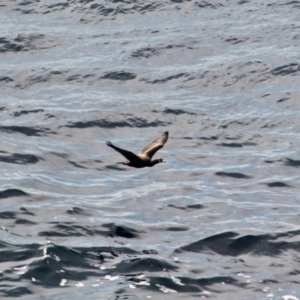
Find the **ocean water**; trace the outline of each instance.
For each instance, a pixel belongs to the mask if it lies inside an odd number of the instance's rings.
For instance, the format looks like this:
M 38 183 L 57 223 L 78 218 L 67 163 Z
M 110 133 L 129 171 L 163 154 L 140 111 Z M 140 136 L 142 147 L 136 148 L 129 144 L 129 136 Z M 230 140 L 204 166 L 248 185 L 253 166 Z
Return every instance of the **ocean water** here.
M 300 130 L 300 1 L 198 1 L 82 0 L 78 1 L 38 0 L 3 0 L 0 4 L 0 128 L 2 140 L 0 150 L 1 179 L 0 196 L 0 294 L 2 299 L 114 299 L 123 300 L 152 299 L 265 299 L 300 300 L 300 192 L 299 188 L 300 148 L 299 134 Z M 163 157 L 166 163 L 149 168 L 137 169 L 115 164 L 124 158 L 104 144 L 109 140 L 118 146 L 137 153 L 148 143 L 165 131 L 169 131 L 169 141 L 154 157 Z

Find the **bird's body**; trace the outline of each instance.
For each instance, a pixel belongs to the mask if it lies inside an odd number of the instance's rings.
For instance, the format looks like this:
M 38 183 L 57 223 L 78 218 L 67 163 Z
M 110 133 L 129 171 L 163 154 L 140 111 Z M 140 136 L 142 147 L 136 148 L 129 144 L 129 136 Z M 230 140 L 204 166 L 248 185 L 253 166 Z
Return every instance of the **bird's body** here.
M 127 160 L 126 162 L 122 162 L 119 164 L 123 164 L 128 166 L 137 168 L 150 167 L 154 166 L 155 164 L 164 162 L 164 160 L 160 158 L 159 159 L 151 160 L 155 153 L 164 146 L 168 139 L 168 132 L 164 132 L 163 134 L 152 141 L 152 142 L 142 149 L 142 151 L 137 155 L 129 151 L 120 148 L 115 146 L 109 141 L 106 144 L 124 156 Z

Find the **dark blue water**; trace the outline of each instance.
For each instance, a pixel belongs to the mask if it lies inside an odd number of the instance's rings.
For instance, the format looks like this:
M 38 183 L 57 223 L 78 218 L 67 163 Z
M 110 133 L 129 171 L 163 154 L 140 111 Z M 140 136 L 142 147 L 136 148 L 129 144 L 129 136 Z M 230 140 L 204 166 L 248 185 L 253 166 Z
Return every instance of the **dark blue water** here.
M 300 202 L 299 180 L 300 154 L 299 134 L 300 130 L 300 66 L 299 1 L 95 1 L 5 0 L 0 3 L 0 131 L 2 140 L 0 150 L 1 179 L 0 240 L 0 298 L 44 299 L 116 299 L 120 300 L 155 299 L 271 299 L 300 300 Z M 146 144 L 165 131 L 169 131 L 169 140 L 154 158 L 162 157 L 167 161 L 152 168 L 135 169 L 115 164 L 123 158 L 104 143 L 109 139 L 118 146 L 138 153 Z

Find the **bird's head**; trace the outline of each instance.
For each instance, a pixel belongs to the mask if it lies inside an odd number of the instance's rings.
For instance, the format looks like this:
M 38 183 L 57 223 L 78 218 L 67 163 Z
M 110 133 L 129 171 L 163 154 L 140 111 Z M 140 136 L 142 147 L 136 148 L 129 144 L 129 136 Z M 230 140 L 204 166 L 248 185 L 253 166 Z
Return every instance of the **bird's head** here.
M 165 163 L 165 161 L 161 158 L 160 158 L 150 161 L 150 165 L 149 166 L 151 167 L 159 163 Z

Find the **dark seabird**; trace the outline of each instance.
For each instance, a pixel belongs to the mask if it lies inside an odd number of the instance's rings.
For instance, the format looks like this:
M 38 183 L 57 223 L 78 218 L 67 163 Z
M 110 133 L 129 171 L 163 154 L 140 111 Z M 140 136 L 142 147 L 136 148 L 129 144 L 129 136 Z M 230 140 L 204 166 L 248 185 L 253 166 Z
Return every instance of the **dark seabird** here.
M 107 145 L 115 150 L 124 156 L 124 157 L 129 161 L 117 163 L 119 164 L 123 164 L 131 167 L 140 168 L 147 167 L 151 167 L 159 163 L 161 163 L 165 162 L 162 158 L 154 159 L 156 160 L 151 160 L 155 153 L 164 146 L 168 139 L 168 132 L 164 132 L 163 134 L 152 141 L 152 142 L 142 149 L 142 151 L 137 155 L 129 151 L 120 148 L 113 145 L 110 141 L 106 142 Z

